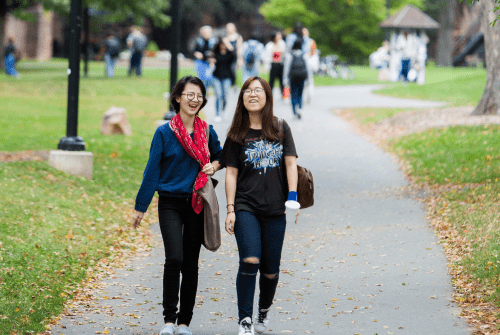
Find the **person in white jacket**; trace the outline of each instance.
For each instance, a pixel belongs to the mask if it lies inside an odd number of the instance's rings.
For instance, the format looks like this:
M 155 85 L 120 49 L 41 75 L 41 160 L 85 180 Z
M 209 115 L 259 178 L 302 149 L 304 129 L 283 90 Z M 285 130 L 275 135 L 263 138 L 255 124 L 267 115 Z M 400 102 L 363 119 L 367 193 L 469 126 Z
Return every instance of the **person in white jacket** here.
M 307 28 L 303 28 L 303 35 L 307 42 L 309 51 L 306 55 L 306 58 L 308 70 L 308 75 L 307 79 L 305 83 L 304 94 L 304 99 L 305 103 L 310 103 L 313 97 L 314 93 L 314 72 L 317 72 L 319 69 L 319 52 L 317 48 L 316 43 L 310 36 L 309 32 Z
M 265 50 L 265 57 L 266 67 L 270 69 L 269 82 L 271 89 L 275 88 L 274 87 L 274 82 L 278 80 L 280 91 L 280 95 L 283 99 L 283 92 L 284 88 L 283 81 L 284 59 L 286 54 L 286 44 L 282 37 L 281 32 L 276 32 L 272 34 L 271 39 L 266 45 Z

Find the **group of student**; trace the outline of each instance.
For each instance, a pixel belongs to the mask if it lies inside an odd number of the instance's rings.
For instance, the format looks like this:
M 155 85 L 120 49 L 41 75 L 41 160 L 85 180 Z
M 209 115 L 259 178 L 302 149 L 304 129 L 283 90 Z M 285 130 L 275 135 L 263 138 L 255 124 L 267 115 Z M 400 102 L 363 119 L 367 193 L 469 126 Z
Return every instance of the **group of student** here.
M 309 37 L 309 32 L 301 23 L 297 22 L 292 33 L 284 38 L 283 33 L 278 31 L 273 33 L 269 42 L 264 46 L 259 40 L 257 36 L 253 36 L 245 42 L 233 23 L 227 23 L 225 36 L 218 38 L 214 37 L 211 26 L 204 26 L 200 28 L 200 36 L 196 39 L 194 53 L 197 74 L 207 88 L 213 86 L 216 96 L 216 122 L 221 121 L 221 115 L 225 109 L 230 88 L 235 85 L 237 68 L 241 66 L 243 83 L 250 77 L 259 75 L 262 63 L 269 72 L 269 83 L 272 90 L 277 80 L 279 84 L 281 99 L 287 98 L 288 88 L 290 94 L 292 109 L 294 116 L 300 119 L 303 105 L 303 96 L 310 100 L 314 91 L 313 74 L 313 64 L 319 57 L 315 41 Z M 305 85 L 307 88 L 304 93 Z
M 206 86 L 200 78 L 186 75 L 177 83 L 170 98 L 176 114 L 170 121 L 157 129 L 152 140 L 149 158 L 136 199 L 132 223 L 137 229 L 156 191 L 159 195 L 158 206 L 159 221 L 165 252 L 163 283 L 163 314 L 164 322 L 159 335 L 192 335 L 189 326 L 193 316 L 198 282 L 198 265 L 200 250 L 204 240 L 204 205 L 196 191 L 212 180 L 208 177 L 226 167 L 225 188 L 227 204 L 226 231 L 235 237 L 239 254 L 239 266 L 236 282 L 238 314 L 238 335 L 252 335 L 266 331 L 270 320 L 270 310 L 279 280 L 280 262 L 286 227 L 285 204 L 297 206 L 297 155 L 291 130 L 287 123 L 273 116 L 273 95 L 270 85 L 262 77 L 252 76 L 245 80 L 241 88 L 235 113 L 222 148 L 214 128 L 198 117 L 198 113 L 207 104 Z M 260 272 L 259 284 L 260 288 L 257 317 L 253 314 L 257 272 Z
M 126 38 L 127 47 L 130 52 L 130 61 L 128 74 L 130 77 L 134 71 L 137 76 L 142 76 L 142 60 L 144 51 L 146 48 L 148 43 L 148 39 L 139 26 L 132 26 L 130 34 Z M 99 59 L 103 59 L 105 63 L 106 75 L 109 78 L 113 77 L 115 73 L 115 65 L 121 51 L 121 44 L 117 37 L 116 37 L 110 32 L 108 32 L 97 57 Z

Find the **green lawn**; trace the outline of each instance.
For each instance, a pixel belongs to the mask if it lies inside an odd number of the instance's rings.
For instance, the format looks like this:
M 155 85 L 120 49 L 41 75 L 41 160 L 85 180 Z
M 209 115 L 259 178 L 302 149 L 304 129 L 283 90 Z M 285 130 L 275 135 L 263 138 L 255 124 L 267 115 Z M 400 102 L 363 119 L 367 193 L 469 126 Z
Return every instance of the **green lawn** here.
M 427 80 L 425 85 L 419 86 L 414 83 L 404 86 L 400 83 L 377 91 L 375 92 L 380 94 L 405 98 L 410 98 L 426 100 L 444 101 L 448 102 L 450 106 L 472 106 L 477 104 L 483 93 L 486 82 L 486 70 L 473 68 L 429 68 L 427 71 Z
M 465 308 L 472 311 L 474 318 L 484 320 L 491 318 L 498 321 L 499 316 L 493 311 L 477 309 L 479 303 L 490 302 L 500 309 L 500 181 L 500 157 L 498 149 L 500 145 L 500 125 L 486 125 L 484 126 L 461 126 L 428 130 L 421 133 L 409 135 L 390 141 L 390 149 L 406 162 L 408 173 L 419 183 L 426 183 L 439 192 L 428 201 L 431 217 L 440 236 L 442 236 L 441 242 L 449 252 L 450 265 L 457 291 L 457 301 Z M 496 330 L 500 329 L 497 323 Z

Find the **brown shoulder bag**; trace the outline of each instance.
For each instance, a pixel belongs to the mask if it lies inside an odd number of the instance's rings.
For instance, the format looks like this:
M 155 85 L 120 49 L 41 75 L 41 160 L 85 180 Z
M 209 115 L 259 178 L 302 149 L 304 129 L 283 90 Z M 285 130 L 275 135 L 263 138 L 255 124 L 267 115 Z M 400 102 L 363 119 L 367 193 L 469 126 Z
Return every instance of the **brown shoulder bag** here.
M 219 215 L 219 206 L 215 190 L 215 186 L 217 185 L 218 181 L 210 176 L 208 176 L 208 182 L 200 189 L 196 192 L 203 198 L 204 212 L 204 239 L 203 244 L 207 250 L 215 252 L 221 245 L 221 235 Z M 207 124 L 207 142 L 209 139 L 209 127 Z

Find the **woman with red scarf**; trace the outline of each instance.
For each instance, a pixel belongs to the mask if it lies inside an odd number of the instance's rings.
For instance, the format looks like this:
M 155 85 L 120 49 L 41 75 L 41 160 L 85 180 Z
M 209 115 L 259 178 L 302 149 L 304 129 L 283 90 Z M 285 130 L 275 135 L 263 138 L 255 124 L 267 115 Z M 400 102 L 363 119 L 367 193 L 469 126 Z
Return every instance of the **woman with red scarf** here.
M 160 227 L 165 249 L 165 257 L 163 287 L 163 312 L 165 324 L 160 331 L 160 335 L 174 335 L 176 322 L 178 326 L 177 335 L 192 335 L 189 327 L 193 314 L 198 281 L 198 265 L 199 255 L 204 235 L 203 201 L 196 191 L 204 186 L 210 176 L 220 169 L 219 158 L 222 149 L 216 133 L 211 125 L 208 141 L 206 137 L 208 124 L 197 116 L 199 112 L 207 103 L 205 86 L 199 78 L 187 75 L 179 81 L 172 92 L 171 101 L 177 115 L 169 122 L 157 128 L 151 144 L 150 155 L 143 177 L 142 183 L 136 199 L 133 226 L 138 227 L 156 191 L 159 195 L 158 211 Z M 178 312 L 177 307 L 180 292 L 180 307 Z M 179 280 L 182 272 L 182 284 Z

